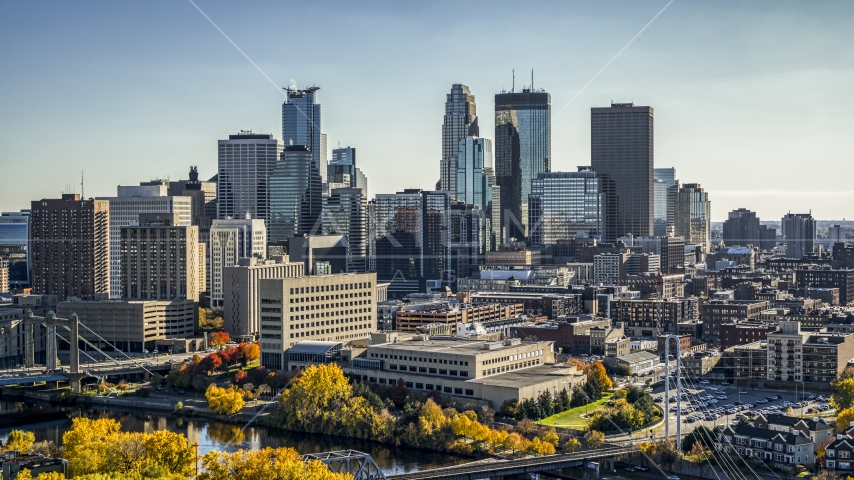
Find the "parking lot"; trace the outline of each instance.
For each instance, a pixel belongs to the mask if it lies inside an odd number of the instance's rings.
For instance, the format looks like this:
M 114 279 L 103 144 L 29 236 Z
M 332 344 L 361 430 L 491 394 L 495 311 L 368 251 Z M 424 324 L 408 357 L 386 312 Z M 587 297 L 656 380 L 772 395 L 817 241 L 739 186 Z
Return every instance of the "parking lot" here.
M 733 386 L 726 383 L 699 382 L 695 379 L 687 381 L 683 380 L 682 401 L 677 403 L 682 407 L 683 435 L 697 426 L 704 425 L 710 428 L 720 425 L 732 425 L 744 416 L 751 417 L 760 413 L 770 414 L 774 413 L 785 414 L 790 406 L 795 415 L 816 416 L 829 416 L 835 413 L 828 403 L 829 395 L 797 391 L 797 399 L 794 391 L 783 392 Z M 666 403 L 671 430 L 671 434 L 675 433 L 676 421 L 676 387 L 672 384 L 670 393 L 671 401 Z M 654 389 L 652 394 L 658 406 L 665 409 L 664 386 Z M 688 382 L 689 388 L 684 388 Z

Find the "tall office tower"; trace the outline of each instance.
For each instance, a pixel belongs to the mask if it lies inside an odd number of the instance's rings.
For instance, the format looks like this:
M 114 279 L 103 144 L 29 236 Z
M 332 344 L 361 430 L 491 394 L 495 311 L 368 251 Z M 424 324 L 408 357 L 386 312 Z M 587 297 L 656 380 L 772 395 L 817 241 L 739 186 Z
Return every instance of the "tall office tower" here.
M 275 167 L 284 146 L 283 141 L 274 139 L 272 134 L 256 134 L 249 131 L 242 131 L 238 134 L 229 136 L 229 140 L 218 140 L 217 208 L 217 219 L 244 218 L 247 214 L 254 218 L 267 219 L 269 215 L 269 177 Z
M 168 184 L 168 190 L 167 194 L 170 196 L 188 196 L 192 198 L 192 225 L 199 226 L 200 240 L 203 242 L 207 240 L 207 235 L 212 221 L 217 215 L 216 196 L 217 198 L 216 183 L 212 181 L 199 180 L 199 176 L 197 167 L 191 165 L 187 180 L 171 181 Z
M 600 177 L 588 167 L 580 166 L 577 172 L 542 172 L 533 180 L 529 200 L 529 220 L 530 230 L 529 243 L 540 245 L 555 245 L 561 241 L 568 241 L 575 238 L 581 234 L 586 237 L 603 235 L 604 194 Z
M 676 199 L 675 235 L 684 237 L 686 244 L 701 245 L 704 253 L 708 253 L 711 247 L 710 232 L 710 202 L 707 194 L 699 184 L 687 183 L 679 187 Z
M 446 99 L 444 119 L 442 129 L 442 152 L 439 190 L 455 192 L 457 166 L 459 151 L 459 141 L 468 136 L 479 136 L 479 130 L 474 96 L 470 91 L 468 86 L 461 84 L 454 84 Z
M 551 171 L 551 153 L 550 94 L 543 90 L 523 89 L 521 93 L 513 92 L 504 92 L 495 95 L 495 167 L 496 183 L 500 187 L 501 199 L 501 225 L 504 239 L 509 241 L 510 238 L 525 239 L 528 235 L 528 198 L 531 192 L 531 183 L 541 173 Z
M 30 261 L 28 252 L 29 226 L 30 210 L 23 210 L 19 212 L 0 212 L 0 254 L 7 262 L 10 287 L 17 287 L 30 286 Z
M 664 180 L 655 177 L 653 182 L 654 202 L 654 208 L 653 219 L 654 225 L 653 230 L 655 236 L 665 236 L 667 232 L 668 220 L 668 187 Z
M 285 147 L 281 155 L 281 159 L 276 166 L 270 178 L 270 198 L 269 241 L 271 245 L 285 246 L 289 238 L 296 235 L 307 234 L 315 235 L 322 233 L 322 225 L 320 221 L 322 209 L 321 177 L 314 163 L 312 153 L 305 145 L 291 145 Z
M 0 257 L 0 292 L 10 292 L 9 283 L 9 262 L 2 257 Z
M 364 272 L 368 270 L 367 253 L 367 199 L 363 190 L 359 188 L 335 188 L 330 191 L 323 218 L 323 233 L 329 235 L 339 234 L 348 237 L 349 251 L 347 262 L 347 271 L 354 272 Z
M 450 283 L 454 285 L 456 278 L 469 277 L 478 266 L 484 263 L 486 252 L 491 249 L 491 233 L 489 217 L 484 214 L 477 206 L 460 202 L 452 202 L 450 208 L 450 239 L 451 261 L 450 265 L 451 277 Z
M 654 150 L 653 123 L 653 108 L 646 106 L 636 106 L 632 103 L 612 103 L 610 107 L 591 108 L 591 168 L 602 176 L 606 192 L 605 229 L 607 241 L 614 241 L 619 237 L 629 234 L 636 236 L 649 236 L 653 234 L 654 224 L 653 220 L 654 204 L 653 177 Z
M 492 140 L 469 136 L 460 140 L 457 161 L 456 177 L 453 190 L 455 201 L 477 206 L 481 211 L 487 211 L 490 206 L 492 194 L 488 176 L 484 169 L 492 169 Z
M 836 243 L 844 243 L 846 239 L 844 231 L 841 225 L 834 225 L 829 227 L 828 226 L 827 240 L 831 247 Z
M 222 282 L 223 268 L 237 264 L 239 258 L 266 258 L 267 232 L 263 219 L 215 219 L 210 232 L 210 265 L 207 270 L 210 277 L 210 285 L 209 289 L 211 302 L 213 306 L 222 306 L 223 296 Z
M 303 276 L 303 264 L 295 262 L 284 262 L 279 259 L 260 260 L 256 258 L 239 258 L 238 264 L 223 268 L 223 312 L 224 328 L 236 341 L 255 341 L 260 333 L 260 320 L 262 310 L 265 318 L 269 318 L 270 308 L 279 308 L 261 304 L 259 293 L 259 284 L 261 279 L 275 279 L 299 277 Z M 263 333 L 269 333 L 269 325 Z M 274 315 L 281 310 L 273 310 Z
M 186 196 L 167 196 L 168 189 L 166 181 L 156 181 L 137 186 L 117 186 L 117 197 L 99 197 L 99 200 L 109 201 L 110 218 L 110 298 L 115 299 L 122 298 L 121 259 L 121 228 L 139 222 L 139 214 L 169 214 L 174 213 L 178 215 L 177 225 L 189 227 L 192 223 L 192 197 Z
M 777 245 L 777 241 L 776 238 L 777 232 L 775 228 L 770 228 L 766 225 L 760 225 L 759 232 L 760 243 L 759 246 L 760 250 L 772 251 Z
M 786 258 L 792 258 L 799 259 L 813 254 L 814 240 L 816 236 L 816 223 L 810 213 L 806 214 L 796 214 L 788 213 L 783 217 L 781 222 L 782 234 L 786 249 Z
M 723 225 L 723 241 L 726 246 L 743 246 L 752 245 L 756 247 L 760 247 L 760 220 L 756 215 L 756 213 L 744 208 L 740 208 L 729 212 L 728 218 Z
M 654 168 L 654 180 L 661 180 L 665 183 L 667 191 L 666 198 L 666 207 L 662 209 L 659 206 L 659 191 L 654 191 L 655 199 L 654 218 L 666 217 L 666 226 L 664 232 L 660 235 L 656 233 L 657 236 L 665 235 L 668 227 L 675 230 L 675 201 L 679 186 L 679 181 L 676 177 L 675 168 L 670 167 L 666 168 Z M 659 224 L 654 225 L 654 232 L 661 232 Z M 654 188 L 661 188 L 657 184 Z
M 375 265 L 378 278 L 391 282 L 389 292 L 390 298 L 399 298 L 411 293 L 426 291 L 428 287 L 437 287 L 446 279 L 450 263 L 450 199 L 448 191 L 422 191 L 418 189 L 407 189 L 395 194 L 377 194 L 369 211 L 374 217 L 369 219 L 373 256 L 370 261 Z
M 282 104 L 282 138 L 285 146 L 294 145 L 305 145 L 311 153 L 313 162 L 322 179 L 326 179 L 327 175 L 325 144 L 321 130 L 321 105 L 316 102 L 316 91 L 321 88 L 313 86 L 303 90 L 293 88 L 287 89 L 288 99 Z
M 33 294 L 56 294 L 61 301 L 73 296 L 87 301 L 96 299 L 96 295 L 106 297 L 110 290 L 110 214 L 108 201 L 91 199 L 85 200 L 78 194 L 63 194 L 61 199 L 44 199 L 31 202 L 30 231 L 31 284 Z
M 121 267 L 120 274 L 121 298 L 133 300 L 167 300 L 186 299 L 198 301 L 200 292 L 205 289 L 205 281 L 202 275 L 203 269 L 200 263 L 199 227 L 181 225 L 179 215 L 175 213 L 159 214 L 144 213 L 139 215 L 139 221 L 132 225 L 120 227 L 120 249 L 119 262 Z
M 327 182 L 331 184 L 335 183 L 340 184 L 346 184 L 347 187 L 362 189 L 365 195 L 368 195 L 368 185 L 366 176 L 356 164 L 356 149 L 350 146 L 334 149 L 332 159 L 329 163 L 327 173 Z

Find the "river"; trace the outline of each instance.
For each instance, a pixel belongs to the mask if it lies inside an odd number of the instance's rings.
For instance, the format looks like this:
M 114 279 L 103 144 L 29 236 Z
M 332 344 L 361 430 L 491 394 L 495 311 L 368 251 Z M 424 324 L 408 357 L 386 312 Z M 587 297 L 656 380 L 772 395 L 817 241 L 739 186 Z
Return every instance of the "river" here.
M 164 429 L 184 434 L 192 441 L 198 443 L 200 456 L 212 450 L 233 451 L 240 449 L 256 449 L 266 447 L 292 447 L 302 454 L 315 453 L 353 449 L 370 454 L 379 467 L 387 474 L 392 474 L 423 470 L 468 462 L 468 458 L 442 453 L 387 446 L 379 443 L 349 438 L 291 432 L 271 428 L 250 426 L 241 432 L 240 426 L 204 419 L 185 419 L 162 413 L 146 414 L 75 407 L 57 407 L 43 403 L 0 401 L 0 422 L 8 425 L 0 429 L 0 437 L 4 442 L 13 428 L 35 432 L 36 441 L 49 440 L 61 445 L 62 434 L 70 427 L 72 416 L 85 416 L 91 418 L 113 418 L 119 421 L 125 430 L 151 432 Z M 13 426 L 16 416 L 37 414 L 35 422 Z

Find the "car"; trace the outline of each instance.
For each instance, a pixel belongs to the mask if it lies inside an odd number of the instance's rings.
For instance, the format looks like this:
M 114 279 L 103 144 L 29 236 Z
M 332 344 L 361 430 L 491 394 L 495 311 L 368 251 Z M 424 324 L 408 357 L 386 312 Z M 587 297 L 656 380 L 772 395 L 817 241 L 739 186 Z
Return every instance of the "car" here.
M 669 403 L 673 403 L 677 402 L 677 399 L 675 397 L 671 397 L 669 400 Z
M 143 367 L 151 367 L 154 365 L 150 362 L 145 362 L 143 365 Z
M 176 392 L 179 394 L 183 394 L 187 393 L 182 389 L 180 389 Z
M 715 391 L 719 390 L 718 389 L 718 387 L 712 386 L 708 387 L 708 390 Z
M 727 386 L 730 385 L 730 382 L 725 381 L 721 382 L 722 387 L 723 386 Z
M 627 467 L 623 469 L 626 471 L 629 472 L 635 472 L 636 470 L 632 467 Z
M 701 380 L 699 383 L 702 385 L 708 385 L 710 382 L 706 380 Z
M 655 403 L 662 403 L 663 401 L 663 397 L 656 397 L 654 400 Z
M 746 394 L 749 392 L 746 390 L 739 390 L 739 392 L 737 393 L 742 394 Z
M 807 398 L 810 400 L 814 400 L 816 399 L 816 395 L 812 394 L 810 394 Z
M 634 469 L 638 471 L 644 472 L 649 470 L 648 468 L 640 465 L 636 465 L 635 464 Z
M 680 477 L 673 475 L 669 475 L 668 477 L 667 475 L 667 480 L 681 480 Z

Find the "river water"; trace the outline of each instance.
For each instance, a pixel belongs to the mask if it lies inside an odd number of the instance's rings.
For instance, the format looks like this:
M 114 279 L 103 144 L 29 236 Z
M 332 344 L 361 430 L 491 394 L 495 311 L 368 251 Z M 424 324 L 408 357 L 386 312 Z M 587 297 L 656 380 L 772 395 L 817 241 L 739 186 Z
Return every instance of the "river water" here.
M 0 428 L 0 437 L 4 442 L 13 428 L 35 432 L 36 441 L 51 440 L 60 446 L 63 434 L 70 426 L 72 416 L 85 416 L 91 418 L 114 418 L 122 424 L 124 430 L 151 432 L 164 429 L 184 434 L 192 441 L 198 443 L 200 456 L 211 450 L 232 451 L 240 449 L 256 449 L 266 447 L 292 447 L 302 454 L 315 453 L 353 449 L 370 454 L 379 467 L 387 474 L 402 473 L 464 463 L 471 460 L 466 458 L 448 454 L 389 446 L 364 440 L 284 431 L 271 428 L 250 426 L 241 431 L 240 426 L 203 419 L 183 419 L 167 414 L 149 414 L 70 407 L 56 407 L 41 403 L 0 401 L 0 421 L 5 421 L 8 426 Z M 35 414 L 35 418 L 27 424 L 11 426 L 17 417 Z

